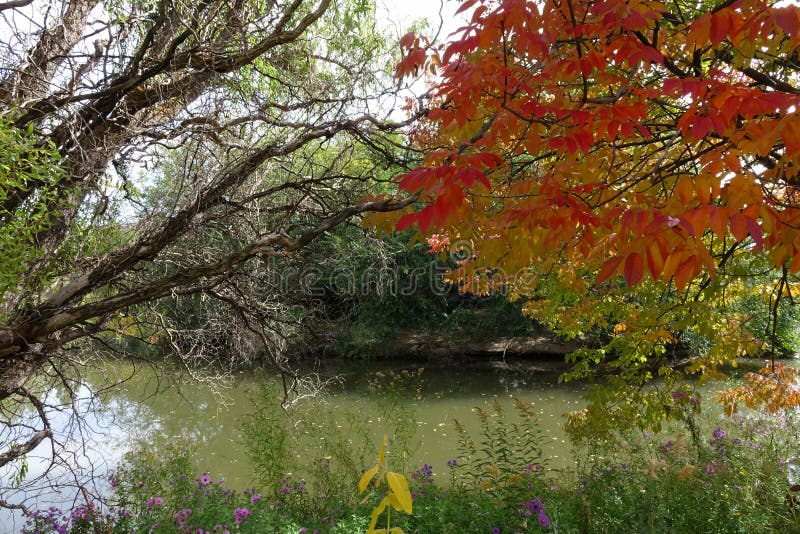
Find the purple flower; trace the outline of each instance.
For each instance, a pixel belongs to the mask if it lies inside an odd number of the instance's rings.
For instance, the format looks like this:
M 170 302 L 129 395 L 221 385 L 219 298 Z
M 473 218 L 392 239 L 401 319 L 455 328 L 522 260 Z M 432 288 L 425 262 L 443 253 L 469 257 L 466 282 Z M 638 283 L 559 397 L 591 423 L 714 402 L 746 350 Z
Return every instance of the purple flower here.
M 299 530 L 299 534 L 304 534 L 308 532 L 308 529 L 305 527 L 301 527 Z
M 658 445 L 658 447 L 662 454 L 666 456 L 667 455 L 671 452 L 675 444 L 674 441 L 670 440 L 666 442 L 666 443 Z
M 500 534 L 500 529 L 498 527 L 494 527 L 491 532 L 493 533 L 491 534 Z
M 211 484 L 212 480 L 210 476 L 207 472 L 204 472 L 202 476 L 199 477 L 195 480 L 197 481 L 199 485 L 207 485 Z
M 447 463 L 448 467 L 453 468 L 457 467 L 458 466 L 458 462 L 457 459 L 450 459 L 452 460 L 448 460 Z
M 727 433 L 722 429 L 720 428 L 716 428 L 713 432 L 713 434 L 712 434 L 715 439 L 720 440 L 724 439 L 727 437 Z
M 713 474 L 715 471 L 714 466 L 709 464 L 706 469 L 706 474 Z
M 236 524 L 238 525 L 242 523 L 246 517 L 250 516 L 253 513 L 249 509 L 245 508 L 236 508 L 234 511 L 234 519 Z
M 153 508 L 154 506 L 158 506 L 163 505 L 164 501 L 163 502 L 163 498 L 157 496 L 150 499 L 146 502 L 146 507 L 149 509 Z
M 548 527 L 550 524 L 550 520 L 548 516 L 543 513 L 539 513 L 538 518 L 539 524 L 543 527 Z
M 262 498 L 261 494 L 256 494 L 252 496 L 250 500 L 251 504 L 254 504 L 258 502 Z

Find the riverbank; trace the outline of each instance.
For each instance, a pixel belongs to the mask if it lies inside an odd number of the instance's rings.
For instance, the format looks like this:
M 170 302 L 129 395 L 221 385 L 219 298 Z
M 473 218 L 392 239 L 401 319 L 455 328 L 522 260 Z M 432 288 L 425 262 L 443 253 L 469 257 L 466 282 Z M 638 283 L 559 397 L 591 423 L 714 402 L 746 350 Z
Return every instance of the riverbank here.
M 386 457 L 376 454 L 380 442 L 353 434 L 344 449 L 324 448 L 303 449 L 303 460 L 311 463 L 310 469 L 299 471 L 294 449 L 274 439 L 274 428 L 265 426 L 256 438 L 269 441 L 268 454 L 260 456 L 253 486 L 241 492 L 233 489 L 213 471 L 192 471 L 192 447 L 170 446 L 135 451 L 109 477 L 117 506 L 101 508 L 91 505 L 43 512 L 26 527 L 24 533 L 149 532 L 164 534 L 199 531 L 292 534 L 349 534 L 366 531 L 370 524 L 412 534 L 446 533 L 497 534 L 547 532 L 572 533 L 599 532 L 699 532 L 718 534 L 749 532 L 800 532 L 800 518 L 796 512 L 796 460 L 791 460 L 800 423 L 796 414 L 745 416 L 715 420 L 698 419 L 681 433 L 662 437 L 634 431 L 615 440 L 595 443 L 574 465 L 550 470 L 552 457 L 539 448 L 546 439 L 538 430 L 538 417 L 533 406 L 496 400 L 478 412 L 481 423 L 476 430 L 461 429 L 459 444 L 448 451 L 446 464 L 429 460 L 407 463 L 399 441 L 391 435 Z M 396 511 L 376 513 L 388 492 L 395 494 Z M 389 484 L 369 484 L 375 478 L 389 480 Z M 361 476 L 374 463 L 378 455 L 376 470 Z M 367 449 L 367 459 L 358 453 Z

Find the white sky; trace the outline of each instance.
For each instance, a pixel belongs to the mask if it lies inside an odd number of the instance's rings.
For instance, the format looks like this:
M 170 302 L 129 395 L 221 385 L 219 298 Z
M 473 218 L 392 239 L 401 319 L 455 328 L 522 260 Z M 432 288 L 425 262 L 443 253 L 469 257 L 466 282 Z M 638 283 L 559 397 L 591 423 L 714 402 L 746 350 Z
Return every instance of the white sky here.
M 426 18 L 430 21 L 433 31 L 437 29 L 441 20 L 445 26 L 439 39 L 446 37 L 450 33 L 463 24 L 454 19 L 453 14 L 460 4 L 458 0 L 375 0 L 377 9 L 377 16 L 379 20 L 387 20 L 389 26 L 399 37 L 406 33 L 409 27 L 414 21 Z

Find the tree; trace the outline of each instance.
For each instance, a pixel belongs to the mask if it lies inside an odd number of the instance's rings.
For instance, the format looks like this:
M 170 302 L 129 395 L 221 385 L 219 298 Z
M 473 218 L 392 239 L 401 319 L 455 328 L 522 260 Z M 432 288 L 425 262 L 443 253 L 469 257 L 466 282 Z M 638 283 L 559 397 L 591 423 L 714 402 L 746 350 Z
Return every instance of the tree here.
M 463 0 L 459 9 L 468 19 L 444 46 L 430 46 L 424 37 L 409 33 L 400 41 L 405 53 L 396 70 L 401 78 L 431 72 L 435 105 L 416 129 L 415 141 L 428 151 L 423 165 L 399 177 L 399 189 L 424 201 L 400 217 L 384 217 L 399 229 L 414 225 L 438 247 L 451 243 L 470 248 L 470 260 L 453 277 L 481 291 L 501 284 L 525 302 L 526 310 L 569 338 L 600 329 L 605 333 L 594 347 L 574 354 L 575 375 L 588 374 L 598 363 L 613 371 L 621 386 L 615 394 L 599 393 L 590 409 L 599 419 L 644 425 L 681 410 L 669 389 L 645 389 L 655 367 L 671 384 L 676 371 L 668 364 L 668 350 L 692 332 L 709 340 L 711 348 L 689 362 L 688 372 L 716 373 L 720 365 L 760 351 L 770 333 L 751 331 L 751 318 L 733 308 L 743 294 L 761 294 L 771 317 L 772 333 L 780 303 L 796 294 L 800 259 L 798 172 L 800 160 L 799 7 L 749 0 L 715 2 L 587 1 Z
M 4 38 L 0 74 L 0 242 L 3 246 L 0 298 L 0 393 L 4 422 L 0 467 L 20 458 L 53 435 L 45 406 L 36 391 L 58 381 L 75 393 L 68 367 L 84 365 L 75 342 L 90 338 L 107 343 L 106 331 L 152 343 L 169 335 L 168 325 L 136 320 L 145 305 L 157 312 L 159 298 L 189 299 L 198 294 L 231 306 L 235 317 L 261 339 L 269 342 L 266 306 L 247 306 L 247 274 L 267 271 L 269 256 L 288 257 L 322 234 L 364 212 L 396 210 L 411 201 L 360 201 L 377 168 L 404 163 L 393 156 L 404 150 L 396 133 L 406 124 L 387 121 L 394 83 L 384 75 L 388 49 L 375 27 L 369 1 L 292 0 L 128 1 L 67 0 L 42 6 L 25 0 L 0 3 Z M 357 145 L 372 155 L 357 166 L 347 165 Z M 21 416 L 38 413 L 38 425 L 19 424 Z M 321 152 L 338 154 L 339 158 L 318 158 Z

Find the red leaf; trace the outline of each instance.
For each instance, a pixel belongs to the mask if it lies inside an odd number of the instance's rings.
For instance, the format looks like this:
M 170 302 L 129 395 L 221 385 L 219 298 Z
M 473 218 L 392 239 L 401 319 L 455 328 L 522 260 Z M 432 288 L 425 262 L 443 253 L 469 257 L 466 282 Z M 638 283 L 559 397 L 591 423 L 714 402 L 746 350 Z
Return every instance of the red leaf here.
M 462 182 L 467 187 L 471 187 L 476 180 L 485 185 L 488 190 L 490 188 L 490 184 L 487 178 L 481 171 L 471 167 L 467 167 L 458 171 L 456 174 L 456 178 Z
M 791 36 L 796 36 L 798 32 L 798 28 L 800 27 L 800 21 L 798 18 L 798 11 L 796 6 L 788 6 L 781 8 L 775 8 L 773 11 L 776 24 L 787 34 Z
M 730 12 L 723 10 L 711 16 L 711 21 L 709 35 L 710 40 L 712 45 L 715 46 L 722 42 L 727 36 L 730 31 Z
M 644 266 L 641 255 L 637 252 L 633 252 L 626 258 L 623 275 L 628 285 L 633 286 L 639 283 L 643 276 L 644 270 Z
M 755 243 L 758 250 L 764 250 L 763 235 L 761 228 L 757 222 L 757 221 L 750 217 L 744 217 L 748 232 L 753 239 Z
M 596 285 L 599 285 L 613 276 L 622 260 L 622 256 L 615 256 L 605 261 L 601 267 L 596 278 Z
M 398 221 L 395 228 L 397 232 L 401 232 L 416 223 L 417 219 L 417 213 L 410 213 L 402 216 Z
M 462 4 L 455 12 L 456 15 L 464 12 L 471 8 L 471 7 L 477 3 L 477 0 L 467 0 L 462 3 Z
M 410 49 L 414 42 L 416 38 L 416 34 L 413 32 L 409 32 L 401 37 L 399 43 L 400 47 L 406 49 Z

